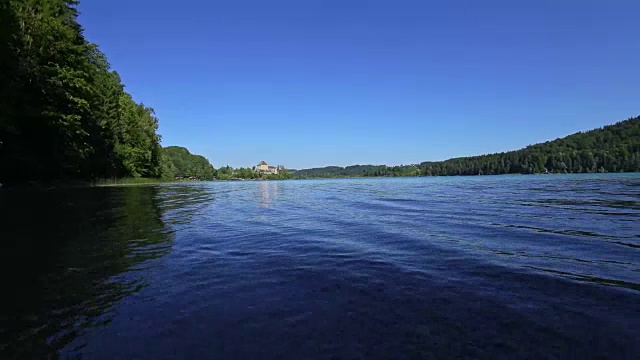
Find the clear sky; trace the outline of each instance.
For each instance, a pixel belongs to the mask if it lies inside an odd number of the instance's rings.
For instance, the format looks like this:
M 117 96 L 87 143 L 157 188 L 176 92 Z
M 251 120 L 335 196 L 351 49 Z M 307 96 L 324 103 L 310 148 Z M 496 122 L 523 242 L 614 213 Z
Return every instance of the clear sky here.
M 100 46 L 134 98 L 156 109 L 164 145 L 180 145 L 207 157 L 216 166 L 252 166 L 261 160 L 291 168 L 359 164 L 403 164 L 509 150 L 600 126 L 640 114 L 640 30 L 638 19 L 640 0 L 442 0 L 438 1 L 312 0 L 182 0 L 82 0 L 79 7 L 86 37 Z

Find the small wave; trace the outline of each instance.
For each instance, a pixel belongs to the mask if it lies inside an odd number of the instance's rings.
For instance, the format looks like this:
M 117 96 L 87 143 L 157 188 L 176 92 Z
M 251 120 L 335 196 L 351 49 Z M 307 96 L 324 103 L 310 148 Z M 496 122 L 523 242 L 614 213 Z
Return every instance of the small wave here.
M 558 275 L 564 277 L 575 280 L 607 286 L 624 288 L 637 291 L 640 291 L 640 283 L 629 282 L 620 280 L 597 277 L 573 273 L 551 269 L 542 268 L 533 266 L 524 266 L 524 268 L 535 270 Z

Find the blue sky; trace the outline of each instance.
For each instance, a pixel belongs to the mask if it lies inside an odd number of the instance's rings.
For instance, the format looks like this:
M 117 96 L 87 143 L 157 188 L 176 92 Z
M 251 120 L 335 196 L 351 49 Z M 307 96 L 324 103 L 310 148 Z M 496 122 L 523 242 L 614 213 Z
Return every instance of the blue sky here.
M 445 1 L 257 0 L 204 1 L 122 0 L 98 1 L 83 0 L 80 4 L 80 20 L 90 41 L 98 43 L 134 98 L 156 109 L 164 145 L 180 145 L 207 157 L 216 166 L 254 166 L 260 159 L 294 168 L 358 164 L 404 164 L 516 149 L 531 144 L 594 128 L 640 114 L 638 93 L 640 46 L 638 23 L 640 0 Z

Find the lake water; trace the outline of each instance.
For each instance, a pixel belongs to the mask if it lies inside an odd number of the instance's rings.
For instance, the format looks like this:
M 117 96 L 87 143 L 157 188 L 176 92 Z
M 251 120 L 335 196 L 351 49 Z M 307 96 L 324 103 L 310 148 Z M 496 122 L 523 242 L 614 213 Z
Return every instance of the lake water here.
M 0 358 L 169 359 L 181 358 L 242 359 L 465 358 L 589 358 L 640 359 L 640 174 L 604 175 L 458 177 L 193 183 L 152 186 L 79 189 L 43 192 L 0 192 L 3 300 L 0 310 Z

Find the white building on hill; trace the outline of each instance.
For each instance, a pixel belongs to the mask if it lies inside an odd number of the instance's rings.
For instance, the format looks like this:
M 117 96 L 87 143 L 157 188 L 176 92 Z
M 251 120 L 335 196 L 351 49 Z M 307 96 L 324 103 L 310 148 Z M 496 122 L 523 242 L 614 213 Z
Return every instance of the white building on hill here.
M 258 165 L 253 168 L 254 171 L 265 174 L 278 174 L 280 170 L 284 169 L 283 165 L 273 166 L 268 165 L 265 161 L 261 161 Z

